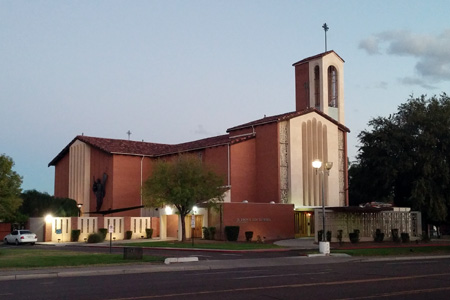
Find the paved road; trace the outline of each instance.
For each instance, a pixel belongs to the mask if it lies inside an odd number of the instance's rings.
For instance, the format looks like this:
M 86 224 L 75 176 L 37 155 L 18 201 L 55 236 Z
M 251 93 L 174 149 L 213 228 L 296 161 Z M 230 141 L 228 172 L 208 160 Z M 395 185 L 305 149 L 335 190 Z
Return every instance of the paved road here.
M 168 269 L 164 272 L 154 272 L 134 274 L 122 274 L 95 276 L 87 273 L 83 276 L 67 277 L 51 277 L 29 280 L 0 281 L 0 299 L 100 299 L 224 299 L 381 299 L 447 299 L 450 292 L 450 258 L 377 260 L 369 259 L 364 260 L 345 257 L 288 257 L 274 259 L 270 261 L 258 259 L 247 259 L 227 261 L 205 261 L 187 264 L 182 268 L 177 265 L 178 271 Z

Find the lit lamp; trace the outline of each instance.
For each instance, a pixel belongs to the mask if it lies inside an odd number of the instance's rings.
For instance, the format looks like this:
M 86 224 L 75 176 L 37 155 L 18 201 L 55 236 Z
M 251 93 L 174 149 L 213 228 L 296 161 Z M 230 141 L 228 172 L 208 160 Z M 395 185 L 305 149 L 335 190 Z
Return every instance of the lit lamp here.
M 78 210 L 78 217 L 81 217 L 81 208 L 83 204 L 79 203 L 77 204 Z
M 332 168 L 333 164 L 332 162 L 326 162 L 322 168 L 323 162 L 317 159 L 312 162 L 312 167 L 316 170 L 316 174 L 319 174 L 318 173 L 322 174 L 322 208 L 322 219 L 323 223 L 322 230 L 323 228 L 322 235 L 322 241 L 319 241 L 320 252 L 325 254 L 329 254 L 329 244 L 326 240 L 325 219 L 325 201 L 324 190 L 325 174 L 329 175 L 329 170 Z

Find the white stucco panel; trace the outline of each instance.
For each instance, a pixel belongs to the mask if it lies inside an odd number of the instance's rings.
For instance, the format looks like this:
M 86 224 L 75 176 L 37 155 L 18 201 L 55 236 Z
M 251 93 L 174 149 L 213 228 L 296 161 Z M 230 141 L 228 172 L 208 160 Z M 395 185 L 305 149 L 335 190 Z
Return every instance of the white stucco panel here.
M 330 171 L 328 176 L 325 175 L 325 200 L 326 206 L 339 206 L 339 170 L 338 166 L 339 158 L 339 131 L 338 126 L 314 112 L 308 114 L 296 117 L 289 121 L 289 202 L 295 205 L 296 208 L 305 207 L 317 207 L 321 205 L 321 187 L 320 174 L 316 174 L 315 169 L 312 168 L 312 161 L 316 159 L 323 161 L 333 162 L 333 167 Z

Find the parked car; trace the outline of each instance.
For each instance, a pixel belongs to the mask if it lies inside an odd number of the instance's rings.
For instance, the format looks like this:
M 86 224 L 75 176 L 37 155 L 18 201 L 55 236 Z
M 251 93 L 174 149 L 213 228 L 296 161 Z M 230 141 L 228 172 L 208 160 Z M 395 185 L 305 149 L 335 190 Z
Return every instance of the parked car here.
M 5 236 L 4 241 L 7 244 L 13 244 L 13 243 L 17 245 L 22 244 L 29 243 L 34 246 L 35 242 L 37 242 L 37 236 L 29 230 L 14 230 L 9 234 Z

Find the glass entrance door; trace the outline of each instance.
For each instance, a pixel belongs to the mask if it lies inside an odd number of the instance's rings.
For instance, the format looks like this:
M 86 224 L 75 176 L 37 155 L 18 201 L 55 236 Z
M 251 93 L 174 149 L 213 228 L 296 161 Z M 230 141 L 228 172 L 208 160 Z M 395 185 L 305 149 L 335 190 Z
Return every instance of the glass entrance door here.
M 295 211 L 295 236 L 298 237 L 309 237 L 314 236 L 314 214 L 313 212 L 305 211 Z

